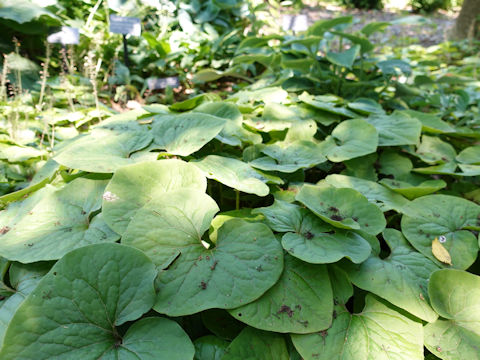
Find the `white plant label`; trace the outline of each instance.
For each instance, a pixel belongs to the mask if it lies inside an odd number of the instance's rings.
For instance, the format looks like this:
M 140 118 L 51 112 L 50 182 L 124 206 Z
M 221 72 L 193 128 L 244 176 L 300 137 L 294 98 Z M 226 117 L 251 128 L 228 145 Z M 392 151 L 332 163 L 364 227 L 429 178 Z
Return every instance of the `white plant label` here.
M 291 31 L 297 32 L 306 31 L 308 28 L 308 19 L 306 15 L 298 15 L 294 16 L 290 15 L 284 15 L 282 19 L 282 27 L 284 31 L 293 30 Z
M 151 78 L 147 79 L 147 84 L 149 89 L 151 90 L 164 89 L 168 86 L 174 87 L 174 88 L 179 86 L 180 84 L 178 77 L 167 77 L 165 78 Z
M 52 34 L 47 37 L 48 44 L 49 43 L 61 43 L 62 45 L 77 44 L 79 43 L 79 29 L 77 28 L 62 26 L 61 31 Z
M 125 17 L 114 15 L 110 15 L 110 32 L 124 35 L 139 36 L 141 35 L 141 23 L 140 18 L 130 17 Z

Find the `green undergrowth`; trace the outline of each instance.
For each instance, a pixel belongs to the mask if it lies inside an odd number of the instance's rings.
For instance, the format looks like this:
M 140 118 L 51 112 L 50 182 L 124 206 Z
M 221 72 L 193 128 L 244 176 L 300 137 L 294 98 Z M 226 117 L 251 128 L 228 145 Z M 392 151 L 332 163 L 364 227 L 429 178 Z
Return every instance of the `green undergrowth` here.
M 154 104 L 107 118 L 42 148 L 37 142 L 17 141 L 17 147 L 45 152 L 20 159 L 6 157 L 5 166 L 29 165 L 35 175 L 29 184 L 13 183 L 0 199 L 0 265 L 1 270 L 0 333 L 0 359 L 75 359 L 318 360 L 423 359 L 480 360 L 479 253 L 480 207 L 479 84 L 476 80 L 478 57 L 456 56 L 470 51 L 454 44 L 393 56 L 375 54 L 368 37 L 386 24 L 371 24 L 355 35 L 343 31 L 352 21 L 351 17 L 317 23 L 304 34 L 288 37 L 247 38 L 240 45 L 229 71 L 202 70 L 194 80 L 204 83 L 235 75 L 249 78 L 252 84 L 224 97 L 209 92 L 169 106 Z M 440 55 L 450 45 L 450 55 Z

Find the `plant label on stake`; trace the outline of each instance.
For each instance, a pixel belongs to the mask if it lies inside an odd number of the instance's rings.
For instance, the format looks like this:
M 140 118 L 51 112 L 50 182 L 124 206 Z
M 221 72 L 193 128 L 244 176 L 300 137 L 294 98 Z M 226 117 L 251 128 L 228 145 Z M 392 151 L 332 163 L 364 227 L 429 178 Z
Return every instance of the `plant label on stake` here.
M 284 15 L 282 19 L 282 27 L 284 31 L 292 30 L 294 33 L 297 32 L 306 31 L 308 28 L 308 19 L 306 15 L 298 15 L 294 16 L 290 15 Z
M 114 33 L 123 34 L 124 58 L 124 62 L 128 69 L 128 50 L 126 37 L 127 35 L 136 36 L 140 36 L 141 32 L 141 23 L 139 18 L 131 17 L 125 17 L 114 15 L 110 15 L 110 32 Z
M 165 89 L 168 85 L 174 88 L 179 86 L 180 84 L 178 77 L 174 76 L 176 77 L 156 78 L 148 78 L 147 81 L 148 89 L 151 90 Z
M 60 43 L 62 46 L 62 51 L 64 52 L 63 61 L 63 67 L 65 72 L 67 73 L 69 72 L 67 63 L 66 62 L 66 51 L 67 53 L 66 45 L 74 45 L 79 44 L 79 29 L 77 28 L 62 26 L 61 31 L 51 34 L 47 38 L 47 43 Z

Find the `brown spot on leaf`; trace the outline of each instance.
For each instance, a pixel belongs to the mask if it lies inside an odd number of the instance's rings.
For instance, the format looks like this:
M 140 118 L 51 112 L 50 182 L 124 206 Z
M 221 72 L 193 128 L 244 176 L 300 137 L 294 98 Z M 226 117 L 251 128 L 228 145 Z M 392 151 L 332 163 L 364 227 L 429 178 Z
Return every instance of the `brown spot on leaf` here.
M 287 313 L 288 317 L 292 317 L 294 313 L 294 311 L 288 306 L 284 304 L 284 306 L 283 304 L 278 312 L 277 310 L 277 314 Z
M 314 233 L 313 235 L 310 231 L 307 231 L 304 235 L 305 238 L 310 240 L 311 239 L 314 237 Z
M 297 320 L 299 323 L 305 327 L 308 327 L 309 324 L 308 320 L 300 321 L 302 320 Z
M 327 209 L 330 211 L 334 212 L 338 212 L 339 211 L 338 208 L 334 207 L 335 206 L 331 206 Z
M 5 226 L 1 228 L 0 231 L 0 235 L 3 235 L 9 232 L 12 229 L 8 226 Z
M 205 290 L 207 287 L 207 283 L 203 281 L 202 280 L 199 286 L 202 290 Z
M 216 267 L 218 263 L 218 261 L 214 261 L 214 262 L 210 268 L 212 271 L 215 270 Z
M 342 221 L 344 218 L 342 216 L 335 214 L 331 216 L 330 215 L 330 219 L 331 219 L 335 221 Z

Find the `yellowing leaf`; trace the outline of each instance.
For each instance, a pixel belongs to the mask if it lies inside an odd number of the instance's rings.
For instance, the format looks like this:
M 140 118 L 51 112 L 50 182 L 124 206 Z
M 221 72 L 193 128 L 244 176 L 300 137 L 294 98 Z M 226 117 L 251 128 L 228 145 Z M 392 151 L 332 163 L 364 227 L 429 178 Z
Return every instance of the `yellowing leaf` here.
M 432 252 L 436 259 L 437 259 L 443 263 L 445 263 L 452 266 L 451 257 L 449 253 L 445 248 L 439 241 L 436 237 L 432 242 Z

